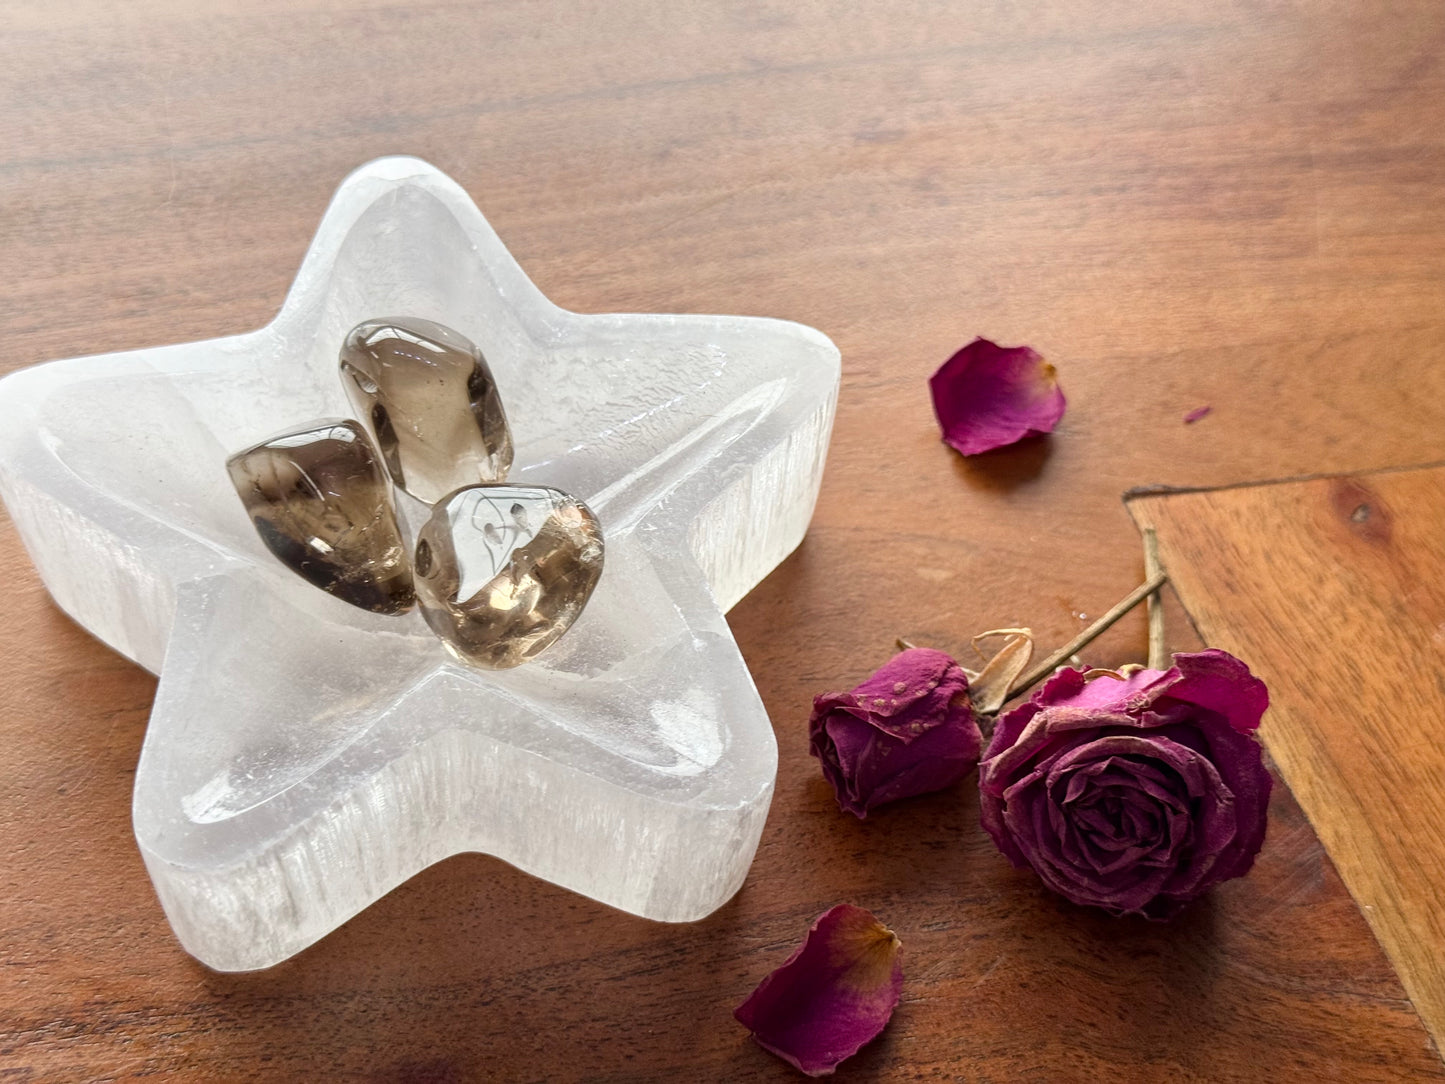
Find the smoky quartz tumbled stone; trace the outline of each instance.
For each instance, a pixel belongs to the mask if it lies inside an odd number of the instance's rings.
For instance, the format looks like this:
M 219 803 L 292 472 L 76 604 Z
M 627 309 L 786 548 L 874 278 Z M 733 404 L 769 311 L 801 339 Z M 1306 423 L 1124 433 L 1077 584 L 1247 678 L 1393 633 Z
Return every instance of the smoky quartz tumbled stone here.
M 351 329 L 340 352 L 340 367 L 347 392 L 359 415 L 368 421 L 394 483 L 419 500 L 432 504 L 461 486 L 504 481 L 513 459 L 512 439 L 496 383 L 479 349 L 463 335 L 433 321 L 410 317 L 369 320 Z
M 416 600 L 405 544 L 396 519 L 389 481 L 364 430 L 352 420 L 319 422 L 264 442 L 229 457 L 227 464 L 230 477 L 254 526 L 267 548 L 294 572 L 343 601 L 376 613 L 397 614 L 409 610 Z
M 601 574 L 604 545 L 596 516 L 579 500 L 558 490 L 536 486 L 482 485 L 460 489 L 436 505 L 418 536 L 414 560 L 418 595 L 424 617 L 452 653 L 465 662 L 486 669 L 512 668 L 536 656 L 559 638 L 581 614 Z

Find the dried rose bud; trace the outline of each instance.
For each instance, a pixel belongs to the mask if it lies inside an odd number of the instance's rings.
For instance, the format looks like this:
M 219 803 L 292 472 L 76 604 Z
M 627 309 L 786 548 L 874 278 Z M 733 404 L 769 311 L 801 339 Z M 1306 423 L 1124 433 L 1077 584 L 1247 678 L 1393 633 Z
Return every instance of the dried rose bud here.
M 943 431 L 943 440 L 964 455 L 972 455 L 1011 444 L 1025 437 L 1051 432 L 1065 413 L 1066 400 L 1057 383 L 1055 368 L 1029 347 L 1005 348 L 979 337 L 955 353 L 929 380 L 935 412 Z
M 829 1074 L 883 1030 L 900 998 L 902 983 L 899 939 L 866 909 L 844 903 L 831 909 L 815 920 L 802 945 L 777 969 L 768 975 L 735 1011 L 735 1017 L 751 1031 L 756 1042 L 811 1077 Z
M 825 777 L 834 788 L 840 807 L 862 819 L 870 809 L 885 803 L 943 789 L 963 779 L 977 764 L 983 740 L 969 698 L 967 677 L 954 660 L 941 651 L 917 648 L 903 651 L 853 691 L 816 696 L 809 724 L 811 753 L 820 759 Z
M 981 820 L 1001 851 L 1018 867 L 1031 867 L 1049 887 L 1076 903 L 1101 907 L 1117 915 L 1134 913 L 1165 919 L 1215 884 L 1247 873 L 1264 840 L 1271 781 L 1254 733 L 1268 704 L 1267 689 L 1240 660 L 1220 650 L 1174 655 L 1170 670 L 1140 670 L 1122 679 L 1106 673 L 1089 681 L 1079 669 L 1062 670 L 1025 704 L 999 718 L 980 770 Z

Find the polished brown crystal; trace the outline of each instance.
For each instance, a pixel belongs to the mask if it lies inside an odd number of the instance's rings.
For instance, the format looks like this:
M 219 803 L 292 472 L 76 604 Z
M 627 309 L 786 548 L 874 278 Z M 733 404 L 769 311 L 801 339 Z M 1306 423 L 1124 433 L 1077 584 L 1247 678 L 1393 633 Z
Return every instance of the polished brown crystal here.
M 362 428 L 352 420 L 320 422 L 272 439 L 229 457 L 227 464 L 230 477 L 260 537 L 271 552 L 303 578 L 348 603 L 377 613 L 396 614 L 412 608 L 415 594 L 405 546 L 391 501 L 391 488 L 376 453 Z
M 429 505 L 461 486 L 504 481 L 512 462 L 513 446 L 501 399 L 488 366 L 479 349 L 467 338 L 440 324 L 419 318 L 389 318 L 362 322 L 347 335 L 339 357 L 344 383 L 357 412 L 369 422 L 394 483 Z
M 544 487 L 481 485 L 461 489 L 436 506 L 418 536 L 414 561 L 418 594 L 425 619 L 455 656 L 485 669 L 509 669 L 531 659 L 557 640 L 581 614 L 601 574 L 604 548 L 599 522 L 585 504 L 560 491 Z

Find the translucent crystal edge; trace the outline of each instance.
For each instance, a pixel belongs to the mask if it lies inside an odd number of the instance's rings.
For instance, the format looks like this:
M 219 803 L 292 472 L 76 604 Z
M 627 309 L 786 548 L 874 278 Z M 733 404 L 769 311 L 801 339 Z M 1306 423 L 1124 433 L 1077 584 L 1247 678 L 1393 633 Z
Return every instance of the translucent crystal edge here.
M 456 793 L 459 778 L 477 794 L 525 805 L 543 799 L 568 820 L 588 866 L 579 867 L 572 852 L 511 861 L 526 872 L 637 915 L 659 921 L 686 922 L 705 917 L 733 895 L 743 883 L 762 829 L 773 790 L 771 783 L 750 802 L 731 811 L 659 803 L 582 772 L 557 772 L 534 754 L 452 730 L 384 768 L 310 824 L 219 878 L 214 870 L 190 870 L 174 866 L 144 847 L 143 857 L 177 937 L 189 951 L 215 970 L 235 971 L 265 968 L 296 954 L 428 866 L 456 854 L 473 851 L 505 857 L 528 852 L 516 833 L 528 831 L 522 819 L 484 833 L 458 816 L 468 800 Z M 362 849 L 377 824 L 400 819 L 442 827 L 422 836 L 430 845 L 414 851 L 385 848 Z M 632 871 L 620 891 L 600 897 L 588 888 L 612 879 L 608 874 L 620 864 Z M 670 893 L 659 907 L 657 884 L 687 885 L 685 894 Z M 735 852 L 742 861 L 719 865 L 716 855 Z M 532 790 L 537 779 L 550 777 L 555 785 Z M 593 814 L 602 806 L 619 814 L 601 819 Z M 672 844 L 658 849 L 653 841 L 666 839 Z M 298 921 L 278 921 L 289 911 Z

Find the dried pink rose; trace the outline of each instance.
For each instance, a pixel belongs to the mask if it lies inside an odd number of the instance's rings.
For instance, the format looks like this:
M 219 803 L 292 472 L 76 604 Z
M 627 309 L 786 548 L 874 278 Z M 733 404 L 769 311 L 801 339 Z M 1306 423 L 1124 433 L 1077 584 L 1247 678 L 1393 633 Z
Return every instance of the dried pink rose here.
M 914 648 L 901 652 L 851 692 L 823 694 L 815 698 L 809 725 L 811 754 L 819 758 L 825 776 L 834 789 L 839 806 L 861 818 L 878 805 L 946 788 L 964 778 L 977 764 L 983 741 L 969 696 L 967 676 L 952 658 L 938 650 Z
M 1165 919 L 1215 884 L 1248 872 L 1264 840 L 1271 781 L 1254 733 L 1268 704 L 1267 689 L 1239 659 L 1214 649 L 1175 656 L 1170 670 L 1140 670 L 1123 679 L 1107 674 L 1088 681 L 1079 669 L 1060 670 L 1025 704 L 1000 717 L 980 768 L 981 820 L 1001 851 L 1018 867 L 1032 867 L 1048 886 L 1076 903 L 1101 907 L 1117 915 L 1134 913 Z
M 900 998 L 902 983 L 899 938 L 865 909 L 844 903 L 829 910 L 815 921 L 801 946 L 781 966 L 766 977 L 734 1013 L 759 1044 L 810 1076 L 828 1075 L 883 1030 Z
M 1017 442 L 1024 437 L 1051 432 L 1065 413 L 1066 400 L 1057 383 L 1055 368 L 1029 347 L 1005 348 L 979 337 L 951 356 L 929 380 L 935 412 L 943 431 L 943 440 L 964 455 L 972 455 Z

